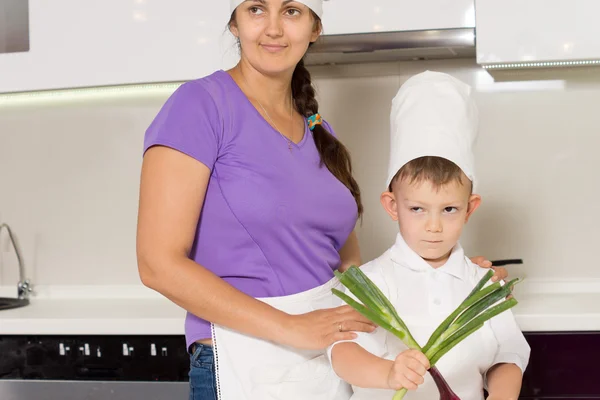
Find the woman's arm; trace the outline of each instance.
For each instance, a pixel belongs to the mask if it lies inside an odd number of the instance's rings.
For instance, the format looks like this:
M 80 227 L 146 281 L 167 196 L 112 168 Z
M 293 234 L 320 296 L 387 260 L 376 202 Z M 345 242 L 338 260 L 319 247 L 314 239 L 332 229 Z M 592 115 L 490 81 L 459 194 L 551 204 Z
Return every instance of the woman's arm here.
M 204 201 L 210 175 L 208 167 L 185 155 L 167 147 L 153 147 L 148 150 L 144 157 L 142 169 L 137 238 L 138 267 L 142 282 L 147 286 L 161 293 L 180 306 L 194 314 L 215 323 L 240 329 L 246 333 L 271 340 L 280 340 L 286 320 L 285 314 L 240 292 L 209 271 L 188 258 L 194 238 L 199 215 Z
M 518 400 L 522 383 L 522 371 L 516 364 L 502 363 L 494 366 L 487 372 L 488 388 L 488 400 Z
M 189 156 L 167 147 L 155 146 L 146 151 L 143 162 L 141 180 L 137 238 L 137 255 L 140 278 L 145 285 L 159 292 L 178 305 L 201 318 L 253 336 L 300 348 L 324 348 L 335 341 L 352 339 L 355 335 L 350 332 L 338 332 L 338 326 L 342 321 L 347 330 L 372 331 L 371 325 L 348 306 L 318 311 L 297 316 L 288 315 L 239 291 L 211 272 L 188 258 L 193 242 L 200 212 L 202 208 L 210 176 L 210 169 Z
M 341 260 L 341 264 L 339 268 L 339 272 L 343 272 L 353 265 L 358 266 L 362 264 L 360 251 L 359 244 L 357 236 L 356 231 L 352 231 L 343 247 L 341 248 L 339 252 Z

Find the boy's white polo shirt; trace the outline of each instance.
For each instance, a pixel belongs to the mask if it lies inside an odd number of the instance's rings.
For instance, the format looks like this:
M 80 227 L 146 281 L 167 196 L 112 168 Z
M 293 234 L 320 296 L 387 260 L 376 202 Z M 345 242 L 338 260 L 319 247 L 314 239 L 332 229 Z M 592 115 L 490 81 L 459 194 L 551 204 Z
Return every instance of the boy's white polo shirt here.
M 435 269 L 409 248 L 399 233 L 395 244 L 380 257 L 360 267 L 391 301 L 419 344 L 423 346 L 437 327 L 466 297 L 481 278 L 486 274 L 487 270 L 474 265 L 465 255 L 461 246 L 457 244 L 445 265 Z M 490 320 L 480 329 L 451 350 L 436 365 L 457 395 L 463 400 L 483 400 L 484 376 L 488 369 L 497 363 L 515 363 L 523 372 L 528 364 L 530 349 L 511 312 L 507 311 Z M 374 333 L 358 333 L 358 338 L 354 341 L 373 354 L 392 360 L 407 347 L 398 339 L 379 327 Z M 423 385 L 415 392 L 411 391 L 405 396 L 407 400 L 440 398 L 431 376 L 427 374 Z M 390 400 L 394 391 L 375 389 L 354 388 L 353 400 Z M 331 349 L 340 341 L 327 349 L 331 360 Z

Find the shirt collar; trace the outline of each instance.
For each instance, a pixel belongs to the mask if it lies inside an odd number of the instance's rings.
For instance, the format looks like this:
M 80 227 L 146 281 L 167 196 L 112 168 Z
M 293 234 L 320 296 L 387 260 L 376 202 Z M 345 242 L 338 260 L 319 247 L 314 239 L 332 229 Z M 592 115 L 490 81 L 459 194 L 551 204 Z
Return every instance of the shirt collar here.
M 424 272 L 436 270 L 453 276 L 463 281 L 468 281 L 464 250 L 459 243 L 455 245 L 447 262 L 442 266 L 436 269 L 432 267 L 407 245 L 400 233 L 398 232 L 395 243 L 390 250 L 390 254 L 392 261 L 402 267 L 408 268 L 414 271 L 420 272 Z

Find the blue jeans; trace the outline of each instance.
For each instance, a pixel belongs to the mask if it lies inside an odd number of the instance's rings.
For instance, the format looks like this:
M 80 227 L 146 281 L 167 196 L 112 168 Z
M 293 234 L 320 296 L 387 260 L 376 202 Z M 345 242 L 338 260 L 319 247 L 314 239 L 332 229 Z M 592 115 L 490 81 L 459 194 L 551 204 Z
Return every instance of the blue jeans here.
M 196 343 L 191 347 L 193 351 L 190 357 L 190 370 L 189 374 L 190 382 L 190 400 L 217 400 L 217 395 L 216 380 L 214 364 L 214 356 L 212 347 Z

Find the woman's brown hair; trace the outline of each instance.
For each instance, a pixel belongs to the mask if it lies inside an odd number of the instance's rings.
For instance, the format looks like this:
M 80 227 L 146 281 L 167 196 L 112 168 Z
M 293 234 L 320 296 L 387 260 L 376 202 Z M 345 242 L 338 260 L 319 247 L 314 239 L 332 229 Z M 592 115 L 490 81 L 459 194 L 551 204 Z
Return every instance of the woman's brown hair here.
M 313 138 L 317 149 L 320 155 L 321 165 L 325 165 L 334 176 L 348 188 L 355 200 L 358 210 L 358 216 L 361 217 L 363 213 L 363 208 L 360 190 L 358 185 L 352 174 L 352 168 L 350 155 L 346 147 L 321 124 L 314 127 L 313 131 Z M 312 84 L 311 76 L 302 59 L 297 65 L 293 74 L 291 83 L 293 96 L 295 105 L 297 111 L 306 118 L 318 113 L 319 106 L 315 96 L 315 90 Z M 314 19 L 316 24 L 321 25 L 321 19 L 311 10 Z M 235 11 L 230 18 L 229 26 L 235 22 Z

